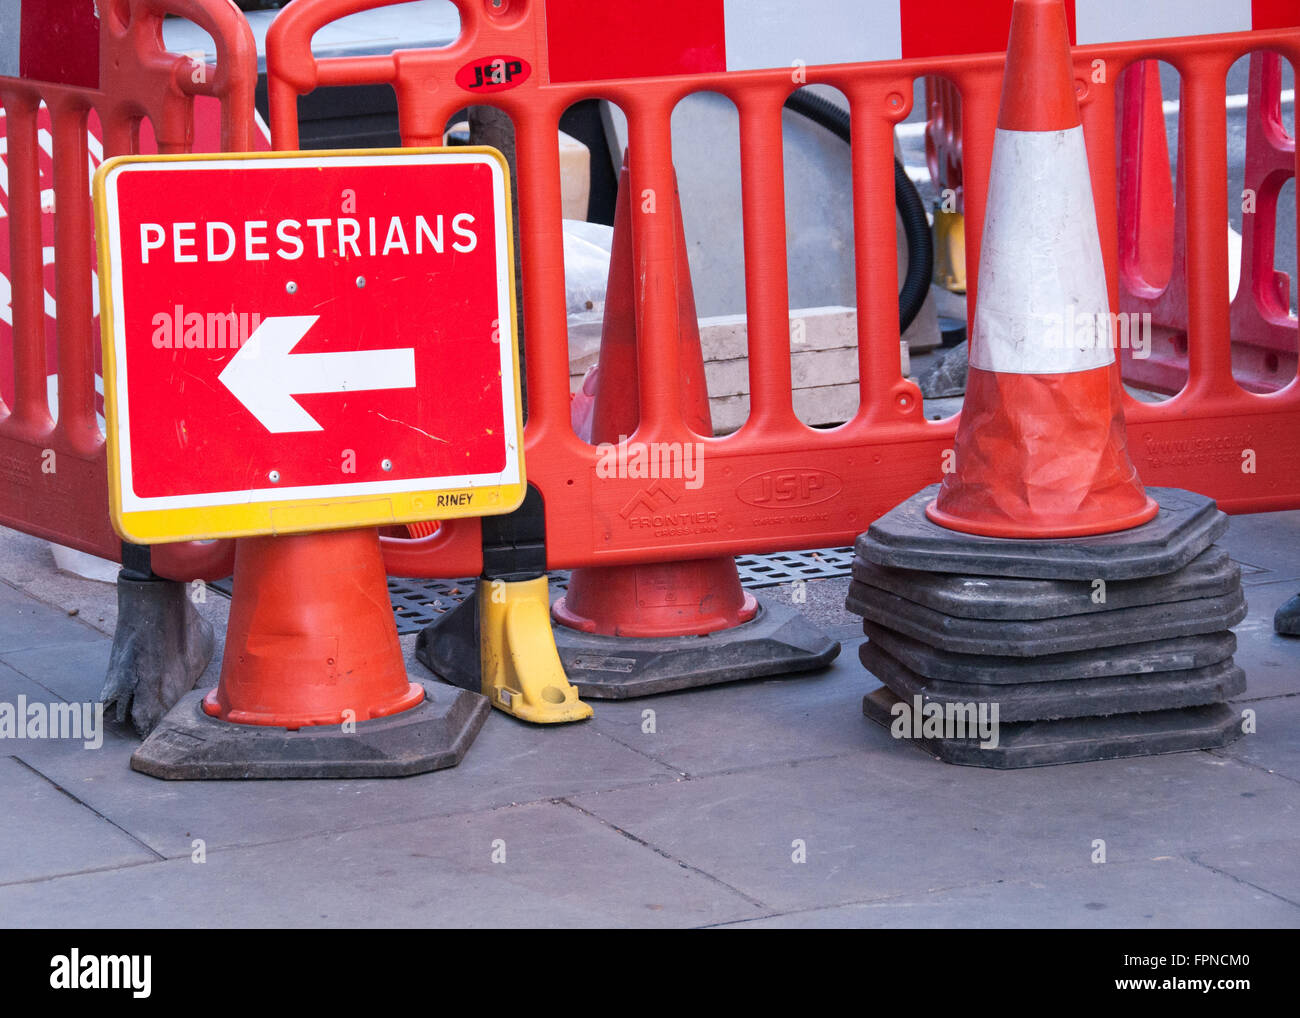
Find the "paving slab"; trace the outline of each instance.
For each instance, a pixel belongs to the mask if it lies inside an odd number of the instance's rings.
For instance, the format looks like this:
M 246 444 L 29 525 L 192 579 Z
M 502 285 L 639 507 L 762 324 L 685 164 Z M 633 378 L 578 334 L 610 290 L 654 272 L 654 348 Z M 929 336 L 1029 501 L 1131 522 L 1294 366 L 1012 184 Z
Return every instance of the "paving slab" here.
M 1245 734 L 1233 744 L 1215 752 L 1219 755 L 1238 760 L 1291 779 L 1300 787 L 1300 694 L 1292 696 L 1234 702 L 1233 706 L 1239 710 L 1249 709 L 1254 712 L 1255 733 Z M 1295 865 L 1300 871 L 1300 857 Z
M 196 863 L 191 855 L 157 864 L 0 888 L 0 924 L 39 914 L 48 926 L 301 927 L 695 926 L 722 923 L 761 914 L 759 907 L 725 886 L 626 837 L 566 804 L 547 803 L 398 824 L 243 849 L 206 849 L 206 862 Z
M 1249 608 L 1246 619 L 1233 628 L 1238 637 L 1238 648 L 1234 658 L 1247 674 L 1247 688 L 1241 699 L 1247 700 L 1273 696 L 1300 694 L 1300 637 L 1280 636 L 1273 631 L 1273 616 L 1279 606 L 1300 590 L 1300 579 L 1249 586 L 1245 590 Z
M 770 767 L 644 788 L 578 796 L 575 801 L 609 822 L 777 908 L 884 898 L 973 882 L 1019 879 L 1089 864 L 1097 840 L 1105 841 L 1111 862 L 1126 862 L 1273 837 L 1300 835 L 1300 798 L 1292 781 L 1202 752 L 1008 772 L 947 767 L 909 746 L 896 745 L 897 751 Z M 807 863 L 793 862 L 796 838 L 805 842 Z
M 1269 892 L 1281 898 L 1300 905 L 1300 838 L 1280 841 L 1262 841 L 1248 842 L 1196 853 L 1195 861 L 1204 866 L 1210 867 L 1246 884 Z M 1293 924 L 1300 927 L 1300 919 Z
M 62 644 L 54 648 L 44 647 L 0 653 L 0 662 L 16 670 L 51 693 L 68 702 L 82 702 L 97 701 L 104 683 L 112 644 L 106 636 L 94 640 Z
M 168 858 L 190 854 L 192 838 L 201 837 L 212 847 L 254 844 L 394 822 L 554 798 L 568 794 L 678 777 L 658 762 L 619 744 L 587 724 L 533 727 L 494 710 L 462 763 L 457 768 L 399 779 L 271 781 L 165 781 L 129 770 L 129 757 L 140 742 L 119 729 L 108 733 L 101 751 L 79 754 L 53 743 L 41 744 L 27 754 L 27 762 Z
M 41 603 L 21 591 L 0 582 L 0 656 L 24 650 L 55 648 L 67 644 L 103 641 L 104 635 L 63 610 Z
M 0 825 L 0 885 L 42 880 L 58 875 L 96 869 L 127 866 L 157 860 L 157 855 L 11 756 L 0 757 L 0 815 L 7 819 Z M 26 925 L 44 925 L 40 908 L 14 913 L 14 919 Z M 6 923 L 6 907 L 0 902 L 0 924 Z
M 28 702 L 49 702 L 52 698 L 50 691 L 4 663 L 0 661 L 0 703 L 16 706 L 20 695 L 25 697 Z M 8 739 L 0 739 L 0 755 L 14 755 L 16 742 Z
M 896 899 L 782 914 L 729 925 L 736 927 L 777 928 L 1091 928 L 1295 928 L 1300 922 L 1300 907 L 1187 860 L 1169 857 L 1139 863 L 1094 865 L 1032 881 L 1018 880 L 949 889 Z
M 863 641 L 860 631 L 854 641 L 845 641 L 839 656 L 829 668 L 811 674 L 745 682 L 624 701 L 596 701 L 592 725 L 599 731 L 678 772 L 694 776 L 778 762 L 828 757 L 867 749 L 859 713 L 864 688 L 878 685 L 857 660 L 857 646 Z
M 1217 543 L 1228 550 L 1234 560 L 1247 567 L 1255 567 L 1255 571 L 1249 568 L 1243 568 L 1243 585 L 1249 586 L 1283 579 L 1300 581 L 1300 510 L 1233 516 L 1230 520 L 1228 531 Z

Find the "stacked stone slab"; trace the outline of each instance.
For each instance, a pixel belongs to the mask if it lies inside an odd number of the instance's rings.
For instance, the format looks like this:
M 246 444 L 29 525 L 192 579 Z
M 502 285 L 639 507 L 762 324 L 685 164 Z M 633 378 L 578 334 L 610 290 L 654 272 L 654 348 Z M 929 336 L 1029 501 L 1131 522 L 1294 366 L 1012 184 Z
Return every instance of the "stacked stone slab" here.
M 1011 768 L 1182 751 L 1226 745 L 1240 734 L 1239 717 L 1225 702 L 1245 690 L 1245 675 L 1232 659 L 1237 643 L 1230 629 L 1247 614 L 1238 568 L 1214 542 L 1227 530 L 1227 517 L 1205 496 L 1176 489 L 1147 489 L 1161 508 L 1153 521 L 1129 530 L 1087 537 L 1045 540 L 978 537 L 938 527 L 924 513 L 937 488 L 930 487 L 897 506 L 857 539 L 847 609 L 865 619 L 861 662 L 885 686 L 864 698 L 864 714 L 888 728 L 904 713 L 937 713 L 932 703 L 954 718 L 971 717 L 956 705 L 997 705 L 997 747 L 968 732 L 965 738 L 922 737 L 921 746 L 948 763 Z

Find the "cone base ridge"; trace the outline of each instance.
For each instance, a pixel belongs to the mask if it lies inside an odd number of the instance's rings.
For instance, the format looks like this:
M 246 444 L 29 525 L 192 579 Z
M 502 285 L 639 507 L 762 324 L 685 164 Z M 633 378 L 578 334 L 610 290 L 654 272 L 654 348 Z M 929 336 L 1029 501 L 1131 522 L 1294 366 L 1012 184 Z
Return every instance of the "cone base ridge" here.
M 1186 566 L 1227 530 L 1228 519 L 1207 496 L 1179 489 L 1151 488 L 1149 492 L 1159 509 L 1149 522 L 1123 531 L 1050 540 L 1035 538 L 1002 538 L 969 534 L 935 524 L 925 511 L 938 492 L 937 484 L 919 492 L 876 520 L 854 543 L 859 557 L 881 566 L 950 574 L 1074 580 L 1126 580 L 1167 574 Z
M 412 708 L 390 716 L 348 725 L 319 725 L 293 730 L 281 727 L 229 723 L 208 715 L 201 706 L 205 691 L 194 691 L 179 701 L 130 759 L 133 770 L 168 780 L 213 780 L 402 777 L 455 766 L 462 760 L 491 710 L 486 697 L 434 682 L 420 682 L 422 701 Z
M 812 672 L 830 664 L 840 652 L 840 643 L 830 638 L 792 606 L 759 599 L 753 621 L 704 635 L 639 638 L 593 634 L 561 626 L 555 626 L 555 641 L 566 675 L 578 688 L 580 697 L 595 699 L 625 699 L 763 677 Z
M 970 519 L 948 513 L 938 508 L 937 499 L 928 503 L 925 510 L 926 516 L 937 524 L 951 530 L 972 535 L 1008 539 L 1055 539 L 1101 535 L 1129 530 L 1150 522 L 1157 514 L 1160 506 L 1148 496 L 1141 508 L 1125 516 L 1109 515 L 1102 519 L 1089 522 L 1074 523 L 1066 522 L 1054 523 L 1037 520 L 1030 526 L 1018 521 L 998 522 L 990 520 Z
M 567 593 L 552 605 L 552 616 L 561 628 L 610 637 L 655 638 L 705 635 L 752 622 L 759 611 L 756 599 L 741 587 L 737 566 L 731 557 L 611 567 L 585 567 L 572 571 Z

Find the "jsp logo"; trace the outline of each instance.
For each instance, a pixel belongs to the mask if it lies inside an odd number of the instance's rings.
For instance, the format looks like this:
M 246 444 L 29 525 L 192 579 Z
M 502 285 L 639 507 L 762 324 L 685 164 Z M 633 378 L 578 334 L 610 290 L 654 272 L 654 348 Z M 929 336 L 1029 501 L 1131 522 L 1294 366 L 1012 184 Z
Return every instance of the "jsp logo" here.
M 517 86 L 527 79 L 530 73 L 530 65 L 520 57 L 502 55 L 485 58 L 463 66 L 455 77 L 458 85 L 467 90 L 482 92 L 491 92 L 500 91 Z
M 522 61 L 507 61 L 499 58 L 486 64 L 474 65 L 473 69 L 475 78 L 472 87 L 479 88 L 489 84 L 497 85 L 510 83 L 514 77 L 522 71 Z

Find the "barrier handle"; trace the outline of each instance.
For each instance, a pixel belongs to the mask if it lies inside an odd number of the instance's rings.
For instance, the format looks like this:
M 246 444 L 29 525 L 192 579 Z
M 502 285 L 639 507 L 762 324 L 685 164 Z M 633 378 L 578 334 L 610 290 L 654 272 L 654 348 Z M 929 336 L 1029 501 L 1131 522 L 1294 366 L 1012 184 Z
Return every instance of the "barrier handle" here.
M 222 148 L 227 151 L 248 151 L 254 147 L 253 111 L 257 60 L 256 46 L 249 23 L 233 4 L 216 4 L 203 0 L 127 0 L 128 21 L 123 21 L 115 5 L 105 5 L 103 43 L 103 89 L 107 94 L 130 96 L 142 110 L 154 102 L 163 104 L 153 111 L 160 146 L 175 147 L 179 144 L 164 127 L 180 120 L 173 106 L 177 99 L 187 101 L 195 95 L 208 95 L 222 100 Z M 162 44 L 162 20 L 167 13 L 182 17 L 204 29 L 215 41 L 218 62 L 210 79 L 194 80 L 192 59 L 166 50 Z
M 398 62 L 392 54 L 317 59 L 311 48 L 312 37 L 324 26 L 351 14 L 395 5 L 405 0 L 318 0 L 312 3 L 290 4 L 278 14 L 267 33 L 266 46 L 269 102 L 273 147 L 281 151 L 298 148 L 298 130 L 295 98 L 322 85 L 341 84 L 360 79 L 378 82 L 396 83 L 399 76 Z M 484 5 L 491 0 L 451 0 L 458 10 L 461 22 L 460 34 L 454 45 L 464 47 L 474 38 L 487 16 Z M 502 9 L 511 4 L 509 0 L 503 0 Z

